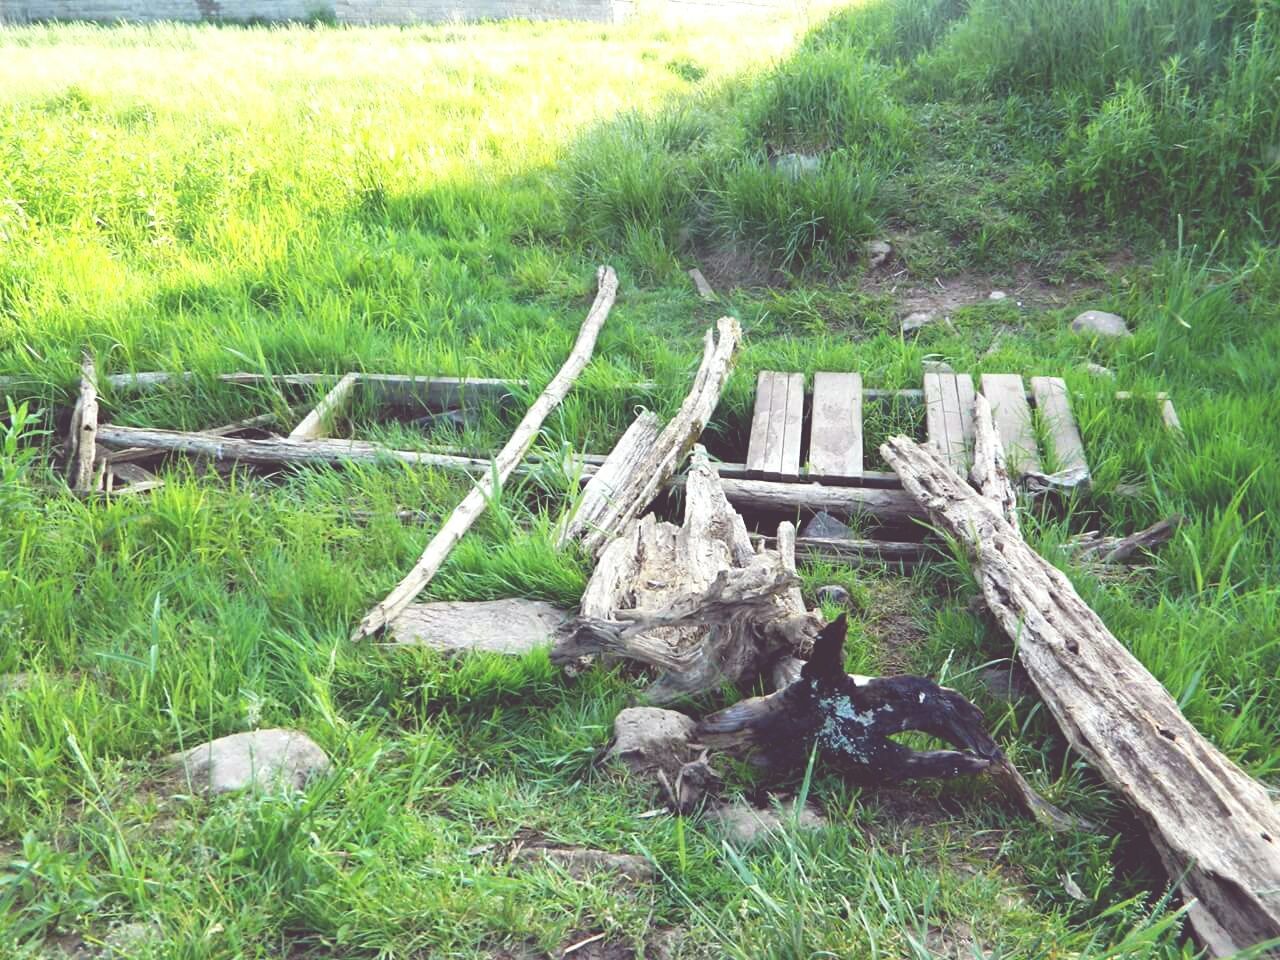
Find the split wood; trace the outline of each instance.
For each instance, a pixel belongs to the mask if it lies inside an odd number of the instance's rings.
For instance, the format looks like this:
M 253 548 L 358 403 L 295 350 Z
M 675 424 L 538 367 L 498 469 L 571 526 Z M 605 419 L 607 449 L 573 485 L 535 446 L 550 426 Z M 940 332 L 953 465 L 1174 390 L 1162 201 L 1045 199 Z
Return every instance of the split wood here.
M 454 546 L 474 523 L 526 454 L 546 418 L 560 403 L 590 360 L 600 331 L 616 299 L 618 280 L 613 268 L 605 266 L 598 270 L 598 294 L 565 364 L 531 406 L 493 462 L 492 471 L 482 476 L 429 543 L 417 564 L 387 597 L 369 611 L 352 634 L 352 640 L 357 641 L 381 631 L 387 623 L 405 609 L 437 573 Z
M 987 606 L 1015 643 L 1017 656 L 1071 744 L 1141 816 L 1173 882 L 1181 886 L 1194 932 L 1214 956 L 1225 956 L 1280 935 L 1280 812 L 1266 789 L 1236 766 L 1194 728 L 1162 685 L 1130 653 L 1080 597 L 1066 576 L 1032 549 L 996 507 L 974 491 L 932 451 L 905 437 L 894 437 L 881 447 L 882 456 L 898 473 L 905 487 L 941 525 L 974 553 Z

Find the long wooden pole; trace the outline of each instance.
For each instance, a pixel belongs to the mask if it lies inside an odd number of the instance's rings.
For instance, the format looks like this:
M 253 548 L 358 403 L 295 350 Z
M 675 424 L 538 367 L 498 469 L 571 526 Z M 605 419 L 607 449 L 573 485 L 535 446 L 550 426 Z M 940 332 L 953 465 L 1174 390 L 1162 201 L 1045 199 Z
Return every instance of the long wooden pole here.
M 1067 577 L 1030 547 L 993 502 L 979 495 L 931 450 L 907 438 L 895 436 L 880 448 L 883 458 L 899 473 L 905 489 L 930 511 L 935 520 L 975 554 L 986 604 L 1015 643 L 1016 654 L 1069 741 L 1140 814 L 1171 879 L 1182 889 L 1192 927 L 1213 956 L 1225 956 L 1280 936 L 1280 811 L 1262 783 L 1252 779 L 1195 729 L 1163 686 L 1115 636 L 1080 597 Z
M 559 405 L 590 360 L 600 331 L 616 299 L 618 280 L 613 268 L 605 266 L 598 270 L 598 294 L 569 356 L 560 370 L 531 406 L 506 444 L 494 459 L 492 470 L 480 479 L 428 544 L 417 564 L 386 598 L 371 609 L 352 633 L 352 640 L 357 641 L 379 632 L 407 607 L 436 574 L 455 545 L 480 516 L 500 485 L 509 478 L 528 451 L 547 416 Z

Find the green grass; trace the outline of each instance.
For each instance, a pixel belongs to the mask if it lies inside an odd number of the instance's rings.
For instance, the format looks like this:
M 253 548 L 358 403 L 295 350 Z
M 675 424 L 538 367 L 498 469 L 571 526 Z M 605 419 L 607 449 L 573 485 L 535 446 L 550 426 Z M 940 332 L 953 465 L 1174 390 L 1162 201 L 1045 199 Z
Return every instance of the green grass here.
M 196 382 L 138 399 L 106 392 L 102 415 L 113 422 L 199 429 L 313 399 L 220 385 L 218 372 L 351 371 L 527 377 L 531 397 L 558 368 L 589 305 L 596 262 L 618 266 L 623 291 L 588 371 L 539 438 L 539 453 L 609 449 L 640 401 L 669 414 L 684 395 L 705 327 L 726 309 L 742 319 L 747 341 L 707 440 L 718 455 L 742 454 L 757 370 L 861 370 L 868 387 L 917 387 L 926 356 L 968 371 L 1065 375 L 1096 480 L 1091 493 L 1025 523 L 1046 556 L 1078 529 L 1126 532 L 1178 512 L 1189 522 L 1146 571 L 1118 580 L 1067 568 L 1084 595 L 1219 748 L 1271 784 L 1280 776 L 1280 649 L 1273 637 L 1280 590 L 1280 483 L 1271 414 L 1280 402 L 1280 257 L 1270 245 L 1276 220 L 1276 28 L 1264 4 L 896 0 L 816 18 L 721 27 L 534 25 L 385 29 L 48 26 L 0 30 L 0 375 L 16 377 L 0 420 L 0 673 L 28 672 L 28 686 L 0 691 L 0 953 L 32 957 L 127 922 L 155 925 L 139 957 L 542 956 L 602 931 L 611 943 L 641 945 L 668 928 L 684 931 L 680 957 L 922 956 L 945 947 L 994 956 L 1179 956 L 1193 952 L 1138 827 L 1030 701 L 1002 704 L 977 682 L 981 666 L 1009 655 L 1009 642 L 967 608 L 975 589 L 966 563 L 940 563 L 912 578 L 816 565 L 802 571 L 807 592 L 834 581 L 851 589 L 850 668 L 927 672 L 977 699 L 998 736 L 1050 799 L 1111 828 L 1102 835 L 1053 836 L 995 805 L 982 782 L 856 790 L 817 772 L 808 788 L 831 825 L 738 854 L 697 818 L 651 817 L 644 788 L 593 762 L 617 712 L 644 682 L 603 668 L 568 679 L 541 657 L 455 661 L 347 644 L 352 623 L 392 586 L 466 488 L 456 477 L 389 466 L 224 477 L 178 463 L 148 498 L 89 504 L 60 493 L 47 454 L 65 422 L 86 346 L 104 370 L 195 370 Z M 506 488 L 430 588 L 432 598 L 537 597 L 572 606 L 590 571 L 552 545 L 569 480 L 551 467 Z M 176 802 L 154 789 L 164 754 L 206 738 L 271 724 L 304 728 L 335 757 L 335 773 L 301 798 Z M 507 846 L 529 836 L 652 856 L 664 879 L 648 887 L 508 866 Z M 454 436 L 386 422 L 359 404 L 343 430 L 408 448 L 441 441 L 496 447 L 513 418 L 485 413 Z M 913 339 L 897 334 L 904 298 L 935 285 L 983 290 Z M 1134 325 L 1132 341 L 1092 344 L 1066 331 L 1080 305 L 1117 309 Z M 1172 393 L 1187 436 L 1168 436 L 1150 404 L 1113 402 L 1114 389 Z M 868 409 L 868 447 L 895 430 L 923 431 L 918 408 Z M 863 240 L 892 236 L 900 280 L 863 276 Z M 683 270 L 702 263 L 726 303 L 698 301 Z M 791 152 L 819 157 L 816 175 L 791 179 L 777 160 Z M 760 793 L 758 774 L 733 767 L 729 789 Z M 1084 370 L 1090 360 L 1115 370 L 1114 384 Z M 423 512 L 417 527 L 394 518 L 403 507 Z M 619 386 L 653 379 L 647 398 Z

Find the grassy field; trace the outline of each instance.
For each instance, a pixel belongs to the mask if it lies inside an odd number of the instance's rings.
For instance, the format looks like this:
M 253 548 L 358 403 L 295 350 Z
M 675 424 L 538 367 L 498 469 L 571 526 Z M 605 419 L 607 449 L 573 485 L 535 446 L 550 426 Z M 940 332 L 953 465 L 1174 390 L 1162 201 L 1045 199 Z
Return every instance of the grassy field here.
M 26 674 L 0 689 L 0 955 L 88 955 L 122 926 L 141 935 L 115 955 L 134 957 L 536 957 L 605 933 L 574 956 L 797 957 L 1169 957 L 1195 954 L 1137 823 L 1065 744 L 1032 698 L 1004 704 L 977 680 L 981 667 L 1009 656 L 1009 641 L 969 608 L 975 585 L 964 562 L 937 564 L 909 579 L 870 569 L 805 568 L 806 589 L 838 581 L 852 590 L 850 669 L 924 672 L 973 696 L 1014 758 L 1051 800 L 1107 826 L 1101 834 L 1053 835 L 1000 807 L 983 782 L 857 789 L 817 772 L 809 789 L 830 823 L 739 854 L 699 819 L 652 815 L 646 790 L 592 761 L 640 682 L 614 670 L 566 678 L 543 657 L 456 662 L 346 643 L 354 621 L 395 583 L 466 488 L 453 476 L 387 467 L 224 477 L 176 464 L 153 495 L 97 504 L 59 493 L 47 454 L 68 413 L 85 347 L 104 371 L 195 370 L 189 389 L 104 398 L 105 419 L 197 429 L 282 406 L 281 396 L 217 384 L 218 372 L 362 371 L 528 378 L 532 395 L 560 366 L 591 299 L 595 263 L 616 265 L 623 290 L 588 371 L 539 439 L 541 449 L 608 450 L 641 400 L 668 414 L 684 395 L 705 327 L 727 307 L 748 337 L 708 441 L 723 453 L 741 445 L 757 369 L 861 371 L 869 387 L 917 387 L 925 358 L 944 358 L 958 370 L 1064 375 L 1071 389 L 1096 483 L 1065 511 L 1031 512 L 1024 524 L 1045 555 L 1082 528 L 1123 534 L 1178 512 L 1189 522 L 1148 568 L 1119 579 L 1065 567 L 1086 598 L 1215 743 L 1257 777 L 1280 784 L 1280 524 L 1276 434 L 1280 356 L 1280 29 L 1266 0 L 895 0 L 754 25 L 506 25 L 394 29 L 45 26 L 0 29 L 0 376 L 12 377 L 0 421 L 0 674 Z M 548 474 L 509 487 L 453 555 L 429 596 L 470 599 L 526 595 L 574 605 L 590 569 L 552 546 L 567 480 Z M 154 786 L 168 752 L 219 735 L 276 724 L 304 729 L 335 758 L 334 774 L 301 796 L 173 802 Z M 647 855 L 662 881 L 640 885 L 507 864 L 502 851 L 529 837 Z M 1135 337 L 1100 343 L 1069 333 L 1069 319 L 1086 306 L 1124 313 Z M 1151 405 L 1110 400 L 1115 389 L 1173 394 L 1186 438 L 1164 432 Z M 888 272 L 866 270 L 863 241 L 891 237 L 898 257 Z M 725 297 L 724 306 L 699 302 L 683 271 L 698 262 Z M 793 151 L 822 157 L 817 174 L 791 180 L 771 162 Z M 904 339 L 901 315 L 924 307 L 949 316 Z M 869 425 L 868 449 L 892 431 L 922 427 L 905 413 Z M 494 417 L 465 439 L 494 447 L 510 425 Z M 735 768 L 728 789 L 758 797 L 766 785 Z M 646 399 L 618 387 L 648 378 L 658 386 Z M 401 525 L 401 507 L 425 511 L 424 526 Z

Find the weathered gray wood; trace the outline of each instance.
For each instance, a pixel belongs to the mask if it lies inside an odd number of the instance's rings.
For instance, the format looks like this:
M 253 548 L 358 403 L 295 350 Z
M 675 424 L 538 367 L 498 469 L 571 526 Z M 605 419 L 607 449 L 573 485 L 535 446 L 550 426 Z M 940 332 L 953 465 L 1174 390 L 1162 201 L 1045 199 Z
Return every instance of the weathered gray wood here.
M 976 396 L 974 422 L 975 427 L 974 460 L 969 480 L 987 500 L 1016 531 L 1020 529 L 1017 513 L 1017 500 L 1015 487 L 1009 475 L 1002 443 L 994 424 L 990 405 L 984 394 Z
M 812 418 L 810 436 L 809 475 L 820 478 L 859 479 L 863 470 L 862 381 L 859 373 L 816 372 L 814 376 Z
M 626 484 L 615 491 L 613 501 L 594 529 L 582 537 L 583 547 L 592 555 L 598 555 L 610 538 L 621 533 L 631 521 L 640 515 L 675 472 L 698 439 L 715 410 L 731 371 L 734 355 L 741 337 L 741 328 L 733 317 L 722 317 L 717 323 L 718 338 L 709 330 L 705 336 L 703 357 L 691 388 L 679 411 L 666 425 L 649 450 L 649 455 Z
M 925 543 L 872 540 L 849 540 L 829 538 L 796 537 L 794 547 L 794 554 L 799 559 L 852 565 L 869 563 L 894 565 L 901 564 L 910 567 L 922 561 L 931 551 Z M 752 543 L 760 543 L 769 548 L 776 548 L 776 539 L 753 534 Z
M 247 418 L 222 426 L 200 431 L 209 436 L 229 436 L 239 432 L 251 429 L 257 429 L 276 424 L 279 419 L 278 415 L 272 411 L 258 416 Z
M 1041 419 L 1049 432 L 1049 439 L 1059 471 L 1082 471 L 1087 483 L 1088 469 L 1081 437 L 1071 410 L 1068 391 L 1064 379 L 1057 377 L 1031 377 L 1031 387 Z
M 359 374 L 351 372 L 343 376 L 320 401 L 299 423 L 289 434 L 289 439 L 297 441 L 313 440 L 328 436 L 332 429 L 334 420 L 349 408 L 353 393 L 359 381 Z
M 358 390 L 360 397 L 376 404 L 440 411 L 453 409 L 474 410 L 491 406 L 504 408 L 514 405 L 518 397 L 527 393 L 529 386 L 527 380 L 466 377 L 409 376 L 394 374 L 361 374 Z
M 74 435 L 73 443 L 74 455 L 72 470 L 72 489 L 81 494 L 97 489 L 94 479 L 94 472 L 96 456 L 99 405 L 97 394 L 97 381 L 94 361 L 91 355 L 85 352 L 82 363 L 82 372 L 79 398 L 72 424 Z
M 801 482 L 787 483 L 758 480 L 724 478 L 721 483 L 726 497 L 737 507 L 750 510 L 778 513 L 787 513 L 800 510 L 815 512 L 825 511 L 841 518 L 865 516 L 880 524 L 904 525 L 926 516 L 915 502 L 901 490 L 869 487 L 840 487 Z
M 1280 934 L 1280 811 L 1264 786 L 1244 773 L 1194 728 L 1168 693 L 1079 596 L 1066 576 L 1031 549 L 992 505 L 952 472 L 931 450 L 899 436 L 881 447 L 884 458 L 897 470 L 904 484 L 940 525 L 974 552 L 986 603 L 1014 642 L 1017 656 L 1072 745 L 1141 816 L 1172 880 L 1180 887 L 1194 931 L 1214 956 L 1226 956 Z
M 972 378 L 967 374 L 956 374 L 955 378 L 956 396 L 958 403 L 958 416 L 960 424 L 962 440 L 968 456 L 971 453 L 975 437 L 975 425 L 974 421 L 976 392 Z M 971 461 L 966 458 L 966 465 Z
M 388 632 L 392 644 L 426 646 L 448 653 L 485 652 L 519 656 L 550 645 L 556 633 L 570 618 L 569 614 L 546 602 L 514 598 L 492 601 L 468 602 L 440 602 L 411 604 L 389 624 Z
M 925 373 L 923 387 L 926 406 L 926 420 L 929 440 L 953 469 L 962 472 L 967 468 L 969 459 L 968 444 L 972 442 L 973 394 L 972 380 L 969 376 L 950 373 Z
M 777 427 L 772 417 L 774 388 L 780 375 L 774 372 L 762 370 L 758 372 L 752 426 L 749 439 L 746 465 L 750 476 L 763 477 L 770 471 L 771 458 L 776 452 L 780 457 L 780 440 L 775 434 Z
M 784 425 L 780 473 L 778 479 L 794 479 L 800 476 L 804 405 L 804 375 L 799 373 L 786 374 L 786 408 L 783 421 Z
M 566 361 L 546 388 L 533 403 L 495 459 L 492 472 L 482 476 L 428 544 L 418 562 L 385 599 L 371 609 L 353 632 L 351 640 L 359 640 L 378 632 L 403 611 L 436 574 L 454 546 L 482 513 L 497 491 L 516 469 L 534 441 L 545 419 L 559 404 L 590 361 L 598 335 L 616 299 L 618 281 L 612 267 L 601 267 L 598 272 L 599 292 Z
M 556 545 L 561 548 L 597 528 L 616 498 L 617 493 L 637 471 L 645 468 L 645 462 L 658 438 L 660 431 L 658 416 L 646 410 L 639 414 L 608 456 L 587 483 L 571 514 L 565 515 Z
M 994 420 L 1007 460 L 1015 475 L 1020 477 L 1029 472 L 1042 472 L 1031 414 L 1022 378 L 1014 374 L 983 374 L 981 380 L 983 393 L 991 405 Z
M 718 299 L 714 290 L 710 285 L 701 271 L 697 268 L 692 268 L 689 273 L 699 297 L 704 301 L 709 302 L 716 302 Z

